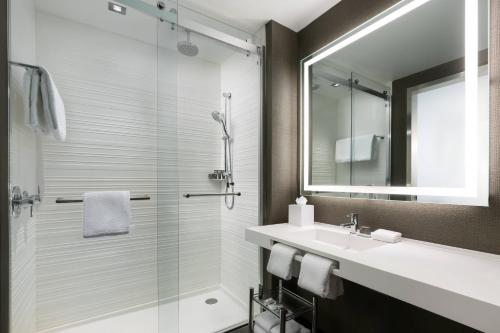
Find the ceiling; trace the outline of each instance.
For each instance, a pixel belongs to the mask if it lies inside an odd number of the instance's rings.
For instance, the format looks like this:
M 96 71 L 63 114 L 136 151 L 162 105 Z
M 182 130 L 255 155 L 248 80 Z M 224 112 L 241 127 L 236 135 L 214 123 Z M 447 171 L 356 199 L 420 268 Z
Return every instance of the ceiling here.
M 295 31 L 299 31 L 336 4 L 341 0 L 236 0 L 179 0 L 180 5 L 197 11 L 205 15 L 210 16 L 249 33 L 254 33 L 271 19 Z

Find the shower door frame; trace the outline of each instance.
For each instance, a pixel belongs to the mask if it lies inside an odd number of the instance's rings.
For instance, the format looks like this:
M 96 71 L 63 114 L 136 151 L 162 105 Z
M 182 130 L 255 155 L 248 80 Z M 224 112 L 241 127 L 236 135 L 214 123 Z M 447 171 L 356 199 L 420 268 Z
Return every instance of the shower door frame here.
M 8 59 L 9 51 L 8 47 L 9 35 L 9 0 L 4 1 L 0 1 L 0 105 L 0 204 L 0 308 L 0 332 L 9 332 L 10 326 L 10 277 L 9 273 L 10 263 L 10 220 L 9 197 L 9 90 L 9 70 Z

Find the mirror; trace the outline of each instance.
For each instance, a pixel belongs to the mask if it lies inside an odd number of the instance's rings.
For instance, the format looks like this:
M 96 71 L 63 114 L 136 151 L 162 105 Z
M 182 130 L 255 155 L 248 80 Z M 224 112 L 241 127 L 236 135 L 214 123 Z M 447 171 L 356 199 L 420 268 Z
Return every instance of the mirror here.
M 401 2 L 301 61 L 302 193 L 343 196 L 355 198 L 389 199 L 470 205 L 488 205 L 489 123 L 488 26 L 489 10 L 488 0 L 416 0 Z

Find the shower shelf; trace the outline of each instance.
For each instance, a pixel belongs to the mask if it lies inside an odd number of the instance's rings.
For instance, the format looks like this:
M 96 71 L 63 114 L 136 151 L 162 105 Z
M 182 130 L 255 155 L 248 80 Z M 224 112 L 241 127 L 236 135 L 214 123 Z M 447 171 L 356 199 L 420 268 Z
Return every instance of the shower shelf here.
M 214 170 L 214 172 L 208 174 L 208 178 L 209 180 L 220 181 L 225 181 L 226 179 L 227 178 L 225 174 L 225 170 Z
M 254 294 L 254 289 L 250 287 L 249 314 L 249 333 L 253 332 L 253 304 L 254 302 L 260 305 L 265 310 L 270 312 L 280 319 L 281 327 L 285 327 L 284 323 L 287 321 L 292 320 L 312 311 L 312 333 L 316 333 L 316 297 L 313 297 L 312 302 L 307 300 L 282 286 L 282 280 L 280 280 L 278 289 L 265 290 L 262 285 L 259 285 L 259 290 L 257 294 Z M 272 299 L 273 303 L 267 301 Z M 285 332 L 283 329 L 281 333 Z

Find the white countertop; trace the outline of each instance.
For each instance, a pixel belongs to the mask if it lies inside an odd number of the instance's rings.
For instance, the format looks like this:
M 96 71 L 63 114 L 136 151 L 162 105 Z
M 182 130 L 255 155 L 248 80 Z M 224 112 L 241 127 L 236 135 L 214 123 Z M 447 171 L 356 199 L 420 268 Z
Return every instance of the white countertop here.
M 323 243 L 297 237 L 297 230 L 307 230 L 308 227 L 296 227 L 286 223 L 265 226 L 251 227 L 246 230 L 246 240 L 269 250 L 274 242 L 280 242 L 302 250 L 335 260 L 339 262 L 338 276 L 417 306 L 485 332 L 500 332 L 500 255 L 486 253 L 403 238 L 401 242 L 385 245 L 359 252 L 345 250 Z M 318 227 L 341 229 L 336 226 L 316 223 Z

